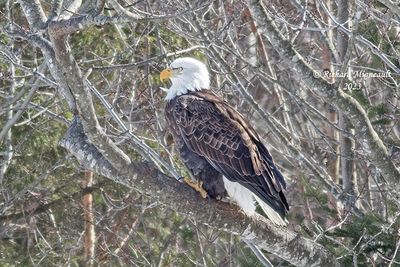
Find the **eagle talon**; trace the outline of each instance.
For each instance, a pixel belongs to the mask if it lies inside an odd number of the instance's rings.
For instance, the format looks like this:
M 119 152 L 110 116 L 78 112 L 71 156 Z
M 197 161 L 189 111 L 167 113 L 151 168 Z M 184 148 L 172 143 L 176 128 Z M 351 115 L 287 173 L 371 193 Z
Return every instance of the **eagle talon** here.
M 186 177 L 183 178 L 183 179 L 185 183 L 191 187 L 198 192 L 199 192 L 202 198 L 207 198 L 207 193 L 203 188 L 202 186 L 203 182 L 201 181 L 195 182 L 190 179 Z

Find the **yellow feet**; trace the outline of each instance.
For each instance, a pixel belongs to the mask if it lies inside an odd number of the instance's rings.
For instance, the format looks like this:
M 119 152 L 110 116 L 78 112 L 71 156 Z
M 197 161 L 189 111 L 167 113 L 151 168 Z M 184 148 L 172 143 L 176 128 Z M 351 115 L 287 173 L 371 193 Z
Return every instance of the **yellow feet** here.
M 207 193 L 202 187 L 203 182 L 200 181 L 196 182 L 192 181 L 190 178 L 184 177 L 183 179 L 185 183 L 191 187 L 198 192 L 199 192 L 202 198 L 206 198 L 207 197 Z

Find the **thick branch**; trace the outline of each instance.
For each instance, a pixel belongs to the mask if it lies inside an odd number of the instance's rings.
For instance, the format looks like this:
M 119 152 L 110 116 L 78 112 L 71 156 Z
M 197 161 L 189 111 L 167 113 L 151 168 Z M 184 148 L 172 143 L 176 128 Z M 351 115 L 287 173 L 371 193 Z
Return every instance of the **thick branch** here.
M 166 20 L 172 18 L 178 17 L 183 14 L 189 12 L 186 10 L 177 14 L 167 15 L 160 15 L 146 14 L 146 16 L 142 15 L 138 15 L 128 11 L 119 5 L 117 1 L 111 1 L 111 3 L 118 13 L 113 16 L 106 16 L 100 15 L 103 2 L 104 1 L 100 0 L 97 3 L 98 5 L 93 13 L 88 14 L 84 15 L 75 16 L 67 19 L 55 21 L 51 21 L 49 26 L 52 31 L 57 31 L 59 35 L 65 35 L 73 33 L 89 27 L 95 25 L 102 26 L 106 24 L 115 23 L 132 22 L 139 21 L 143 22 L 152 21 L 161 21 Z
M 357 100 L 345 93 L 342 90 L 320 78 L 313 77 L 313 70 L 287 40 L 281 35 L 276 26 L 269 16 L 262 1 L 254 0 L 250 0 L 249 6 L 252 13 L 259 26 L 263 29 L 263 33 L 269 40 L 284 61 L 301 79 L 301 81 L 305 86 L 310 88 L 324 98 L 327 103 L 331 103 L 337 108 L 343 111 L 350 120 L 357 130 L 357 135 L 365 140 L 364 147 L 368 157 L 376 167 L 378 167 L 384 177 L 394 183 L 398 183 L 400 179 L 400 174 L 389 157 L 388 152 L 382 141 L 374 129 L 365 111 Z
M 61 28 L 54 24 L 49 27 L 49 33 L 53 46 L 56 61 L 53 65 L 57 65 L 61 72 L 56 72 L 52 73 L 55 80 L 60 83 L 64 90 L 69 90 L 75 97 L 77 105 L 77 110 L 82 119 L 82 124 L 88 136 L 92 141 L 108 159 L 116 170 L 117 169 L 122 173 L 127 173 L 126 166 L 129 166 L 130 160 L 108 137 L 101 128 L 96 116 L 91 94 L 89 89 L 84 83 L 83 77 L 79 67 L 72 54 L 69 46 L 67 43 L 65 32 L 63 32 Z
M 200 199 L 199 195 L 193 191 L 189 191 L 189 187 L 162 173 L 153 165 L 149 163 L 132 162 L 129 166 L 127 175 L 122 176 L 115 170 L 95 147 L 89 143 L 83 131 L 80 121 L 76 119 L 61 142 L 62 146 L 69 150 L 84 166 L 116 182 L 136 190 L 145 195 L 154 199 L 178 212 L 192 217 L 198 222 L 235 234 L 261 248 L 273 253 L 297 266 L 337 266 L 336 258 L 320 245 L 295 233 L 289 229 L 276 226 L 259 215 L 252 218 L 247 217 L 235 206 L 226 203 Z
M 62 139 L 60 142 L 60 144 L 74 154 L 78 159 L 81 157 L 86 158 L 82 163 L 86 169 L 90 169 L 107 177 L 113 176 L 115 182 L 128 186 L 129 185 L 124 183 L 125 179 L 120 176 L 118 171 L 103 157 L 99 150 L 87 140 L 87 136 L 83 134 L 83 128 L 82 123 L 78 117 L 75 117 L 71 125 L 66 134 L 66 138 Z
M 21 0 L 17 1 L 19 2 L 23 10 L 30 25 L 33 30 L 39 30 L 44 28 L 46 23 L 46 17 L 39 0 Z

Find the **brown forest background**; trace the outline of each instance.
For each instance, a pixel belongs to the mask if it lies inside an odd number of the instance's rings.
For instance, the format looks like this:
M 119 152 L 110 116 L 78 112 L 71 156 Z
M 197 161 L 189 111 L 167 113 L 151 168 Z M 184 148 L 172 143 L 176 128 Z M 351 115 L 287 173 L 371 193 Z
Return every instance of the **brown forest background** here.
M 0 266 L 7 266 L 302 266 L 395 266 L 400 265 L 399 195 L 400 167 L 399 81 L 400 71 L 400 5 L 390 0 L 366 1 L 302 1 L 220 1 L 42 0 L 0 0 Z M 288 228 L 277 228 L 260 217 L 247 218 L 231 204 L 200 199 L 192 190 L 176 181 L 179 176 L 187 174 L 175 150 L 164 119 L 163 110 L 166 84 L 161 84 L 158 75 L 173 59 L 182 56 L 196 57 L 208 65 L 212 79 L 212 89 L 245 115 L 257 129 L 288 181 L 287 195 L 291 206 Z

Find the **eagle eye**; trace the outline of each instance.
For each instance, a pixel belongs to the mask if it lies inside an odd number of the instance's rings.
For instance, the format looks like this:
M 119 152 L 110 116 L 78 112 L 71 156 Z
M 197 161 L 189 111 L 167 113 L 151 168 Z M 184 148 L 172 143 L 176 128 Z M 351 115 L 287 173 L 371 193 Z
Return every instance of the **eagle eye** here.
M 172 68 L 172 70 L 181 72 L 183 69 L 182 67 L 178 67 L 176 68 Z

